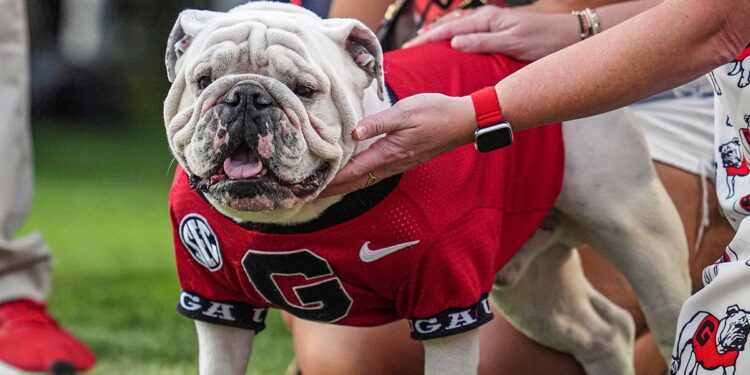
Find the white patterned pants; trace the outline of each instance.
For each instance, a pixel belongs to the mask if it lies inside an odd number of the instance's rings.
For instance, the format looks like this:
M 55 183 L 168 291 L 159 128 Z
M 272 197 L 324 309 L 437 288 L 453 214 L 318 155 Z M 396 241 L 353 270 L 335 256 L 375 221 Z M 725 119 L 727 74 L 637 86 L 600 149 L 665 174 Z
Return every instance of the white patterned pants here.
M 49 288 L 51 261 L 47 246 L 39 234 L 31 234 L 14 240 L 14 233 L 22 225 L 30 209 L 32 194 L 33 164 L 29 119 L 29 85 L 28 34 L 26 20 L 25 2 L 21 0 L 0 0 L 0 302 L 24 298 L 29 298 L 41 302 L 46 299 Z

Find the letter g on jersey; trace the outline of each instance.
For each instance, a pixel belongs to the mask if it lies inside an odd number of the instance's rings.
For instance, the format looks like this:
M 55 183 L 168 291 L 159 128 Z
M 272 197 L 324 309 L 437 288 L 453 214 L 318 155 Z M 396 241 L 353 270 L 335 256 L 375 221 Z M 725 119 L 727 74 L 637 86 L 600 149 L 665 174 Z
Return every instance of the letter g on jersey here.
M 182 219 L 179 228 L 179 234 L 182 242 L 186 249 L 197 262 L 208 269 L 213 272 L 219 270 L 222 266 L 222 259 L 218 239 L 208 222 L 203 216 L 196 214 L 189 214 Z

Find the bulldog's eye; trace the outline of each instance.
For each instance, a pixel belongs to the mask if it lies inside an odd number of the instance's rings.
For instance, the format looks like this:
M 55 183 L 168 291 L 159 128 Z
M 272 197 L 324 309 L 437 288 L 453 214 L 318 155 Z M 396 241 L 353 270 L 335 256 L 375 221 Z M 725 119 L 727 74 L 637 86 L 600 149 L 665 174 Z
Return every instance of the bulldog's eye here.
M 197 84 L 199 89 L 202 90 L 206 89 L 213 81 L 211 77 L 209 76 L 203 76 L 198 79 Z
M 294 87 L 293 91 L 296 95 L 302 97 L 307 98 L 311 98 L 315 91 L 311 88 L 307 86 L 300 84 L 299 84 Z

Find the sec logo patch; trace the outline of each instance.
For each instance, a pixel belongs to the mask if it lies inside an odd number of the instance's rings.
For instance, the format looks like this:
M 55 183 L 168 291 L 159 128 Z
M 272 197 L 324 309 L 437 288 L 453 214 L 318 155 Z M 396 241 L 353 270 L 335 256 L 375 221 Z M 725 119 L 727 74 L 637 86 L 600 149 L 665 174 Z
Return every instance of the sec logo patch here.
M 196 214 L 189 214 L 183 218 L 180 224 L 179 233 L 182 242 L 187 250 L 196 261 L 213 272 L 219 270 L 222 266 L 222 259 L 218 239 L 208 222 L 203 216 Z

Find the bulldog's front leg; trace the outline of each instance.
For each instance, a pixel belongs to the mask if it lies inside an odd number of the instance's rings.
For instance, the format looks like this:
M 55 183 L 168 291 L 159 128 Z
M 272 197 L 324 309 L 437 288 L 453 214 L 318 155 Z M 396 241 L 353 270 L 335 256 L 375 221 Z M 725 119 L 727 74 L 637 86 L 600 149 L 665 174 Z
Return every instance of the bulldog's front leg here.
M 199 363 L 201 375 L 209 375 L 218 374 L 222 375 L 245 374 L 250 356 L 255 332 L 251 330 L 230 327 L 197 321 L 196 326 L 199 342 Z
M 442 338 L 435 339 L 424 341 L 425 357 L 425 375 L 431 375 L 476 374 L 479 363 L 479 329 L 473 329 L 467 332 Z

